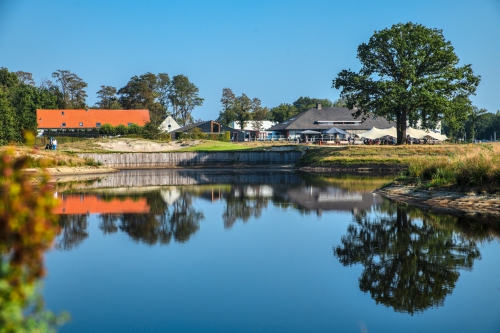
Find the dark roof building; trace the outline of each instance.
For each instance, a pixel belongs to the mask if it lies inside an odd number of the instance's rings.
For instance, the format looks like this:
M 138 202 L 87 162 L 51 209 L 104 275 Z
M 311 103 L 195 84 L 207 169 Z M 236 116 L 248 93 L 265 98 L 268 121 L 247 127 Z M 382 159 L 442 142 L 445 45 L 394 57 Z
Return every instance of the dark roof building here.
M 279 133 L 285 137 L 293 137 L 297 135 L 301 132 L 307 130 L 322 132 L 330 129 L 334 127 L 338 128 L 353 134 L 361 133 L 371 129 L 373 127 L 384 129 L 396 126 L 395 122 L 390 122 L 381 117 L 370 117 L 362 122 L 361 118 L 357 119 L 351 115 L 356 111 L 343 107 L 328 107 L 322 108 L 320 104 L 315 108 L 312 108 L 297 115 L 283 122 L 269 128 L 266 130 Z
M 231 140 L 237 142 L 241 142 L 245 141 L 245 136 L 244 132 L 230 127 L 219 123 L 214 121 L 203 121 L 196 123 L 187 125 L 176 130 L 175 132 L 189 133 L 191 131 L 195 128 L 199 128 L 202 133 L 209 134 L 217 134 L 225 132 L 231 132 Z

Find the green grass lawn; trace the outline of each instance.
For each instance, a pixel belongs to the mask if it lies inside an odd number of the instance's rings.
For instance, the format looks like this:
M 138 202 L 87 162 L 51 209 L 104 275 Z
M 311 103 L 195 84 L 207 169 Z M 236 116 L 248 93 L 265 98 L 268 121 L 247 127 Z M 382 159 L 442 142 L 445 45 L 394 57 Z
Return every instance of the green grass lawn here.
M 195 146 L 192 146 L 178 150 L 176 150 L 181 152 L 188 151 L 203 152 L 222 151 L 248 150 L 254 150 L 256 147 L 245 146 L 234 143 L 229 142 L 213 141 L 206 140 L 206 141 L 201 142 Z

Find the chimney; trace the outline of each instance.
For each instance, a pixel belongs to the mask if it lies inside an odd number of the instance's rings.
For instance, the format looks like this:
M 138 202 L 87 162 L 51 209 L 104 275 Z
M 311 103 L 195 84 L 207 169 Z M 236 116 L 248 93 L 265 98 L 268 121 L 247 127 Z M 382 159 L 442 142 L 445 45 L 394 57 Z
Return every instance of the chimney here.
M 86 111 L 87 112 L 90 110 L 87 108 Z
M 321 103 L 317 103 L 316 108 L 319 109 L 317 110 L 322 109 L 322 107 Z

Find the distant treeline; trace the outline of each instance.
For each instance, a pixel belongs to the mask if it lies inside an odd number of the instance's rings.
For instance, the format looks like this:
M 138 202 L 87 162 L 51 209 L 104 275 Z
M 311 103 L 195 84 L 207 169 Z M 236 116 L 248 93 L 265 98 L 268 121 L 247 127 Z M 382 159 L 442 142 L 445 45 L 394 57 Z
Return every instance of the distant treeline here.
M 151 118 L 145 136 L 157 137 L 159 135 L 158 126 L 167 115 L 171 115 L 181 126 L 195 122 L 192 116 L 194 108 L 203 104 L 204 99 L 199 96 L 199 89 L 183 74 L 171 77 L 165 73 L 154 74 L 149 72 L 139 76 L 134 76 L 120 89 L 103 84 L 97 94 L 98 100 L 95 105 L 89 106 L 86 101 L 87 95 L 86 89 L 88 85 L 77 75 L 67 70 L 56 70 L 52 75 L 54 82 L 43 78 L 37 85 L 31 73 L 21 71 L 11 72 L 3 66 L 0 70 L 0 145 L 12 142 L 22 142 L 25 131 L 37 131 L 36 109 L 81 109 L 85 108 L 110 109 L 149 109 Z M 333 102 L 325 98 L 300 97 L 292 103 L 284 103 L 272 108 L 262 106 L 259 98 L 249 98 L 244 92 L 239 96 L 235 95 L 230 88 L 223 88 L 221 101 L 222 107 L 219 113 L 218 121 L 226 126 L 236 122 L 243 129 L 248 121 L 253 120 L 252 125 L 255 130 L 264 130 L 263 121 L 281 122 L 315 106 L 319 102 L 323 107 L 346 106 L 345 100 L 339 99 Z M 455 118 L 442 121 L 444 133 L 450 137 L 463 139 L 469 141 L 474 139 L 491 140 L 500 129 L 500 110 L 495 114 L 486 111 L 469 104 L 462 112 L 457 112 Z
M 261 102 L 259 98 L 250 98 L 244 93 L 237 97 L 230 88 L 224 88 L 222 92 L 222 97 L 220 101 L 222 104 L 222 109 L 219 113 L 218 121 L 223 124 L 228 126 L 234 122 L 238 124 L 243 129 L 248 121 L 252 121 L 253 130 L 264 130 L 263 125 L 263 121 L 283 122 L 297 114 L 309 109 L 315 107 L 318 103 L 325 107 L 340 106 L 345 106 L 344 100 L 340 99 L 334 102 L 328 99 L 313 98 L 307 97 L 301 97 L 291 104 L 287 103 L 283 103 L 278 106 L 271 108 L 261 106 Z
M 198 96 L 199 90 L 185 75 L 178 75 L 171 77 L 165 73 L 156 74 L 148 73 L 138 76 L 133 76 L 125 86 L 117 90 L 115 87 L 103 85 L 97 93 L 98 101 L 95 106 L 89 106 L 86 101 L 87 95 L 86 89 L 88 85 L 77 75 L 67 70 L 58 70 L 51 74 L 55 82 L 45 79 L 36 84 L 31 73 L 21 71 L 11 72 L 6 68 L 1 67 L 0 72 L 0 144 L 23 141 L 23 131 L 35 131 L 37 127 L 36 114 L 36 109 L 80 109 L 87 108 L 112 109 L 149 109 L 152 123 L 156 128 L 166 116 L 170 115 L 181 124 L 187 124 L 193 121 L 191 114 L 194 108 L 203 104 L 204 99 Z

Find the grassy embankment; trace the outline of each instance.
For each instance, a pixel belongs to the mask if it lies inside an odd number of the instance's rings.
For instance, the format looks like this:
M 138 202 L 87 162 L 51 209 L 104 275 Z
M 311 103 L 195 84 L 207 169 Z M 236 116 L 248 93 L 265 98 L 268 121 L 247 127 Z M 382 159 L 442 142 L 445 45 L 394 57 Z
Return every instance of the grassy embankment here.
M 400 166 L 404 170 L 396 180 L 404 183 L 426 187 L 449 186 L 457 186 L 464 189 L 476 188 L 485 191 L 494 192 L 500 190 L 500 144 L 477 144 L 473 145 L 449 145 L 427 146 L 423 145 L 401 146 L 360 146 L 338 147 L 319 147 L 311 148 L 298 164 L 304 166 L 334 167 L 368 166 L 375 166 L 391 168 Z
M 498 191 L 500 187 L 500 144 L 477 144 L 473 145 L 434 145 L 390 146 L 359 146 L 311 147 L 299 162 L 299 166 L 322 167 L 369 167 L 378 166 L 382 168 L 400 168 L 405 171 L 398 177 L 397 181 L 426 187 L 447 186 L 455 185 L 464 188 L 476 188 L 489 191 Z M 91 166 L 95 164 L 91 161 L 77 157 L 73 152 L 80 151 L 103 151 L 98 139 L 87 139 L 60 144 L 57 151 L 48 151 L 41 149 L 35 152 L 29 147 L 16 147 L 16 154 L 20 155 L 24 154 L 30 156 L 30 167 L 79 166 Z M 191 142 L 187 142 L 185 148 L 180 147 L 174 151 L 215 151 L 254 150 L 267 149 L 278 146 L 290 146 L 286 143 L 270 142 L 236 143 L 202 140 L 198 140 L 195 145 Z
M 62 166 L 74 167 L 89 166 L 98 166 L 95 162 L 91 160 L 81 158 L 72 153 L 39 149 L 35 149 L 25 146 L 4 146 L 0 148 L 0 154 L 2 154 L 8 149 L 13 149 L 15 157 L 24 156 L 28 156 L 28 168 L 42 168 L 40 167 L 48 168 Z

